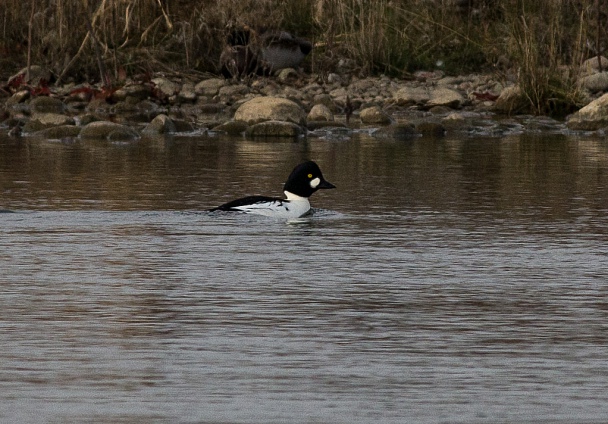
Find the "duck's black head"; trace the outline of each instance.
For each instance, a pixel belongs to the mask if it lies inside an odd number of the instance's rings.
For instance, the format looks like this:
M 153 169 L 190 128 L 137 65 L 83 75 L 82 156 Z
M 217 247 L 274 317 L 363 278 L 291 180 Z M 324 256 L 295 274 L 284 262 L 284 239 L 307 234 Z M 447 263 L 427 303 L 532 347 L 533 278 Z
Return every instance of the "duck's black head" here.
M 319 189 L 331 189 L 336 187 L 329 182 L 325 180 L 319 167 L 314 161 L 307 161 L 296 166 L 289 176 L 287 181 L 284 186 L 284 190 L 302 197 L 309 197 Z

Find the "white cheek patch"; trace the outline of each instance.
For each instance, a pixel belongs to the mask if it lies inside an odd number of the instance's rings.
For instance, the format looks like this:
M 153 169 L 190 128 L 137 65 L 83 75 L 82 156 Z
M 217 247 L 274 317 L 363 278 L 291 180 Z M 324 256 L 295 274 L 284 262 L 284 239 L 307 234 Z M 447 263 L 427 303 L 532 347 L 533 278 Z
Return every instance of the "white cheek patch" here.
M 311 180 L 309 184 L 310 184 L 311 188 L 317 188 L 321 181 L 318 177 Z

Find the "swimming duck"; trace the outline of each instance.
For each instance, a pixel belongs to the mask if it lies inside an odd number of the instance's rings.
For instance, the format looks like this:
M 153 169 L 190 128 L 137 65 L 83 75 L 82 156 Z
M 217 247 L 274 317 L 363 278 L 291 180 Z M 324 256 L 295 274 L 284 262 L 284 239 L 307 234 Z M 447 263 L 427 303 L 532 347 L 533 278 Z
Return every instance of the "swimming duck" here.
M 240 212 L 280 218 L 297 218 L 310 214 L 311 208 L 308 198 L 319 189 L 331 189 L 336 187 L 326 180 L 325 180 L 319 167 L 314 161 L 307 161 L 296 166 L 289 176 L 284 186 L 285 199 L 262 196 L 249 196 L 232 201 L 212 209 L 210 211 L 223 211 Z

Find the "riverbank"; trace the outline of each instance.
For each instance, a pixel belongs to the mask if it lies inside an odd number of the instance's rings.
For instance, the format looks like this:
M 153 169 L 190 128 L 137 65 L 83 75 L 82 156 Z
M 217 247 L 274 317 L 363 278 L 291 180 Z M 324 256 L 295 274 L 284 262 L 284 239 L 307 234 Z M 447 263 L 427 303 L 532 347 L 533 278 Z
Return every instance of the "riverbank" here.
M 328 73 L 324 75 L 308 74 L 292 69 L 284 69 L 275 76 L 232 80 L 210 75 L 164 74 L 128 79 L 119 87 L 110 89 L 88 84 L 49 87 L 44 82 L 49 71 L 35 66 L 30 68 L 30 81 L 24 81 L 25 69 L 4 82 L 0 99 L 0 129 L 15 137 L 136 139 L 141 137 L 169 133 L 247 134 L 260 137 L 327 134 L 329 128 L 378 130 L 376 134 L 400 138 L 423 135 L 440 136 L 450 131 L 491 135 L 496 132 L 545 128 L 559 130 L 601 131 L 607 124 L 597 110 L 581 125 L 575 114 L 563 121 L 543 117 L 534 119 L 527 115 L 519 116 L 517 111 L 525 101 L 515 83 L 489 74 L 475 74 L 460 76 L 447 76 L 440 71 L 414 73 L 408 80 L 384 76 L 360 78 L 347 74 Z M 285 116 L 285 109 L 271 110 L 252 120 L 243 120 L 234 115 L 243 104 L 257 97 L 287 99 L 303 118 L 290 119 Z M 606 75 L 590 60 L 587 64 L 587 72 L 580 82 L 589 106 L 602 101 L 601 93 L 608 88 L 601 84 Z M 264 121 L 277 121 L 286 125 L 252 127 Z

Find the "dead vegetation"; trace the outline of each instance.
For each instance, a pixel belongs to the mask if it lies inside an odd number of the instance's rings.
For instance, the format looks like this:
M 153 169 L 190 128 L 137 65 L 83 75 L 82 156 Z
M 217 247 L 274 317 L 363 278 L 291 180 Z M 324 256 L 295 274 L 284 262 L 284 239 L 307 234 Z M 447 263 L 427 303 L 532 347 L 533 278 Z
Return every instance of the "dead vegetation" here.
M 516 78 L 534 112 L 541 113 L 547 109 L 575 104 L 577 96 L 574 82 L 582 60 L 603 53 L 602 35 L 606 29 L 608 6 L 604 0 L 560 0 L 541 2 L 533 0 L 304 0 L 290 2 L 267 0 L 0 0 L 0 79 L 5 80 L 13 73 L 29 64 L 41 65 L 51 70 L 55 82 L 81 81 L 112 83 L 131 76 L 159 72 L 189 72 L 218 73 L 220 57 L 229 26 L 248 25 L 261 33 L 267 30 L 282 29 L 312 41 L 315 47 L 305 62 L 306 71 L 317 73 L 347 72 L 365 75 L 381 73 L 404 77 L 417 70 L 443 69 L 446 73 L 489 72 L 503 73 L 505 78 Z

